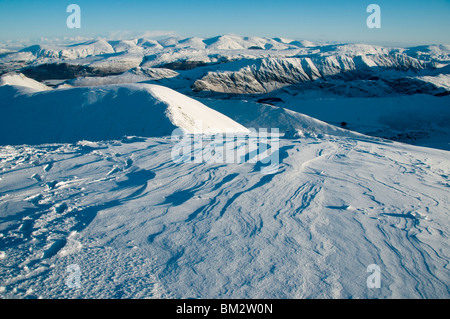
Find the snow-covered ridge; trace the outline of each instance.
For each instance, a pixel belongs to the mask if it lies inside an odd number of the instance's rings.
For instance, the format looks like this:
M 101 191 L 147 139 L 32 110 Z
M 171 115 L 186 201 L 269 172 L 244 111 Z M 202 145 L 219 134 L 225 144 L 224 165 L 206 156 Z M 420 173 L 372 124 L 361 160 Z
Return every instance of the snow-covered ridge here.
M 313 47 L 319 45 L 308 41 L 300 41 L 275 38 L 274 39 L 257 37 L 244 37 L 236 35 L 224 35 L 205 39 L 194 37 L 184 39 L 173 37 L 159 40 L 145 39 L 139 39 L 108 41 L 103 39 L 84 42 L 82 43 L 62 46 L 46 45 L 35 45 L 22 49 L 21 52 L 30 52 L 38 58 L 48 58 L 75 59 L 95 55 L 125 52 L 141 52 L 149 49 L 151 50 L 167 48 L 178 49 L 195 49 L 199 50 L 203 49 L 216 50 L 277 50 L 296 49 L 300 48 Z
M 19 52 L 29 52 L 36 56 L 36 58 L 46 58 L 69 59 L 74 59 L 83 58 L 87 56 L 116 53 L 111 44 L 104 40 L 98 40 L 96 41 L 90 41 L 83 43 L 58 47 L 59 46 L 39 45 L 34 45 L 23 49 Z
M 148 81 L 156 81 L 162 79 L 167 79 L 175 77 L 179 75 L 179 73 L 175 71 L 170 69 L 158 68 L 153 68 L 137 67 L 129 70 L 123 73 L 117 75 L 113 75 L 101 77 L 78 77 L 71 80 L 68 80 L 65 84 L 78 87 L 83 86 L 91 86 L 112 84 L 129 83 L 134 83 Z
M 403 51 L 411 56 L 416 57 L 423 60 L 430 61 L 442 62 L 446 63 L 450 62 L 450 45 L 442 44 L 440 45 L 434 45 L 420 46 L 408 48 Z
M 6 74 L 1 79 L 0 93 L 5 103 L 1 111 L 6 122 L 0 129 L 0 144 L 35 144 L 55 142 L 72 142 L 84 139 L 97 141 L 102 140 L 119 139 L 126 135 L 152 136 L 169 136 L 177 127 L 189 134 L 201 133 L 205 134 L 226 133 L 249 133 L 248 128 L 258 129 L 262 128 L 269 129 L 275 128 L 282 134 L 296 131 L 302 134 L 318 136 L 329 135 L 337 136 L 358 137 L 362 135 L 326 123 L 293 111 L 269 105 L 258 104 L 256 114 L 254 108 L 246 107 L 234 112 L 232 107 L 222 111 L 230 113 L 231 118 L 216 110 L 210 108 L 198 101 L 165 87 L 149 84 L 132 84 L 52 89 L 43 85 L 20 74 Z M 21 88 L 27 88 L 29 94 L 23 94 Z
M 0 79 L 0 87 L 7 85 L 12 86 L 16 86 L 25 90 L 29 92 L 37 92 L 51 90 L 51 88 L 42 83 L 29 78 L 20 73 L 11 73 L 3 75 Z
M 244 133 L 249 132 L 246 128 L 218 112 L 207 107 L 199 102 L 168 88 L 149 84 L 130 84 L 62 89 L 26 91 L 34 94 L 22 94 L 21 88 L 30 86 L 34 81 L 28 79 L 22 75 L 14 76 L 5 75 L 0 88 L 0 95 L 2 99 L 1 110 L 2 118 L 4 122 L 0 128 L 0 144 L 36 144 L 56 142 L 73 142 L 85 139 L 96 140 L 119 139 L 126 135 L 151 136 L 170 136 L 175 128 L 180 128 L 186 133 L 202 133 L 209 134 L 227 132 Z M 202 123 L 200 132 L 196 120 Z
M 386 54 L 380 55 L 374 55 L 368 54 L 351 56 L 347 55 L 338 55 L 311 57 L 271 57 L 256 59 L 249 62 L 236 70 L 228 69 L 225 65 L 221 71 L 211 71 L 193 84 L 193 89 L 200 91 L 211 91 L 225 93 L 243 94 L 266 93 L 279 89 L 285 86 L 313 81 L 325 77 L 334 77 L 339 80 L 358 79 L 367 79 L 376 75 L 383 76 L 383 72 L 391 71 L 413 75 L 422 70 L 433 69 L 433 65 L 398 53 L 390 55 Z

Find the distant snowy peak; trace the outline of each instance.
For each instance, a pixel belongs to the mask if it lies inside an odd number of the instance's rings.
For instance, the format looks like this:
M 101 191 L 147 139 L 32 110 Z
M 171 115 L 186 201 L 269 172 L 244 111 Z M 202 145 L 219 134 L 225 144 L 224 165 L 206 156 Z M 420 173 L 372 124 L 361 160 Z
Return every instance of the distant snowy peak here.
M 203 41 L 206 45 L 206 48 L 212 50 L 279 50 L 294 49 L 300 47 L 302 48 L 315 45 L 311 42 L 307 41 L 297 41 L 279 38 L 275 38 L 249 37 L 244 37 L 236 35 L 224 35 L 206 39 Z
M 42 83 L 29 78 L 20 73 L 10 73 L 3 75 L 0 79 L 0 87 L 8 85 L 17 87 L 21 89 L 26 89 L 24 90 L 30 93 L 51 90 L 51 88 Z
M 208 48 L 208 49 L 225 50 L 241 50 L 246 48 L 244 42 L 246 41 L 241 37 L 228 35 L 226 36 L 220 36 L 211 38 L 204 40 Z
M 344 55 L 349 56 L 370 55 L 386 55 L 390 54 L 391 50 L 387 48 L 381 46 L 365 44 L 349 44 L 345 43 L 343 44 L 329 45 L 325 45 L 320 48 L 321 55 Z
M 141 38 L 137 40 L 137 45 L 144 48 L 155 48 L 160 49 L 164 47 L 157 41 L 152 39 L 150 39 Z
M 45 58 L 68 59 L 76 59 L 83 58 L 89 56 L 105 54 L 111 53 L 115 53 L 114 48 L 107 41 L 103 40 L 96 40 L 72 45 L 64 46 L 34 45 L 21 50 L 21 52 L 29 52 L 36 56 L 36 58 Z
M 440 44 L 442 45 L 436 45 L 420 46 L 408 48 L 404 50 L 405 53 L 416 58 L 428 61 L 442 62 L 446 63 L 450 63 L 450 45 Z
M 233 65 L 228 70 L 226 66 L 217 71 L 211 71 L 194 83 L 193 88 L 197 91 L 208 91 L 224 93 L 244 94 L 267 93 L 289 85 L 313 81 L 317 79 L 327 77 L 331 81 L 330 77 L 340 80 L 351 79 L 366 79 L 376 75 L 380 76 L 385 72 L 399 71 L 404 72 L 415 72 L 427 69 L 433 69 L 434 65 L 399 53 L 393 54 L 369 54 L 351 56 L 345 55 L 314 56 L 310 57 L 299 56 L 293 57 L 268 57 L 255 59 L 237 68 Z
M 180 41 L 174 46 L 177 48 L 184 48 L 201 49 L 205 49 L 206 47 L 206 43 L 202 40 L 204 39 L 196 37 L 192 37 Z

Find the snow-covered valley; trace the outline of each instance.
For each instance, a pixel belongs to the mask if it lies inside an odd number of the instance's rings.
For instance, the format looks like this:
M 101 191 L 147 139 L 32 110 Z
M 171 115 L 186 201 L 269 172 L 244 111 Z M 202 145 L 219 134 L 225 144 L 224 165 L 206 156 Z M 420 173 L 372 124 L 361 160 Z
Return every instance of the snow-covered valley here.
M 1 54 L 0 107 L 2 122 L 0 129 L 0 298 L 442 298 L 449 298 L 450 224 L 450 93 L 449 76 L 450 50 L 448 45 L 396 48 L 351 44 L 324 44 L 283 39 L 252 38 L 228 35 L 207 39 L 193 38 L 183 39 L 112 41 L 101 40 L 66 46 L 34 46 Z M 193 141 L 202 137 L 203 146 L 179 161 L 181 141 Z M 379 268 L 379 288 L 369 285 L 371 264 Z M 272 139 L 252 139 L 252 133 L 267 129 Z M 260 149 L 270 155 L 271 163 L 256 155 Z

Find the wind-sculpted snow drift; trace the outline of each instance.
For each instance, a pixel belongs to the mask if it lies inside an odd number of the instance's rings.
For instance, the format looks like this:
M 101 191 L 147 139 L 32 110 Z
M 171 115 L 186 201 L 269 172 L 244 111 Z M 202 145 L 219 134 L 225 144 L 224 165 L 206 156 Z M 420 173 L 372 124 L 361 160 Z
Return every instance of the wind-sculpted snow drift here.
M 402 136 L 412 134 L 416 143 L 449 150 L 449 47 L 444 45 L 400 49 L 363 45 L 332 45 L 293 40 L 223 36 L 211 38 L 115 41 L 95 41 L 67 46 L 34 46 L 0 56 L 0 111 L 2 122 L 0 129 L 0 298 L 449 298 L 450 164 L 448 151 L 398 143 Z M 379 287 L 369 284 L 373 275 L 379 275 Z M 222 156 L 223 149 L 234 156 Z
M 6 298 L 338 298 L 449 298 L 449 206 L 450 168 L 448 152 L 422 148 L 368 138 L 324 137 L 280 139 L 280 167 L 275 174 L 262 175 L 256 163 L 174 163 L 170 154 L 175 142 L 164 138 L 133 139 L 109 142 L 86 142 L 33 146 L 10 146 L 1 148 L 0 215 L 1 228 L 0 295 Z M 368 289 L 366 268 L 373 263 L 380 266 L 381 289 Z M 81 270 L 80 286 L 77 290 L 67 284 L 69 265 L 77 265 Z

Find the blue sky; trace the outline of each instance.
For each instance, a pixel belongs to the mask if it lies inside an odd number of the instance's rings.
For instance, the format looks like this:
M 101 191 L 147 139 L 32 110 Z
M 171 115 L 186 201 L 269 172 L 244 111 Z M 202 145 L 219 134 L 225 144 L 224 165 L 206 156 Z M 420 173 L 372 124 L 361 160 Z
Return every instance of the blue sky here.
M 155 0 L 140 1 L 136 0 L 118 1 L 91 0 L 51 1 L 0 0 L 0 41 L 27 39 L 35 41 L 41 37 L 87 37 L 116 35 L 120 31 L 126 31 L 133 35 L 143 31 L 149 34 L 176 34 L 183 37 L 195 36 L 206 37 L 231 33 L 247 36 L 282 37 L 286 38 L 343 42 L 359 42 L 380 44 L 407 45 L 441 43 L 450 44 L 450 0 L 432 0 L 428 1 L 410 0 L 328 0 L 324 1 L 282 0 L 277 1 L 259 0 L 208 0 Z M 66 22 L 68 15 L 65 8 L 73 2 L 81 7 L 81 29 L 67 29 Z M 367 6 L 372 3 L 378 4 L 381 8 L 381 29 L 369 29 L 366 25 L 366 20 L 369 15 L 366 11 Z

